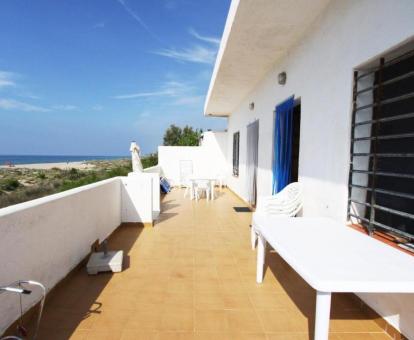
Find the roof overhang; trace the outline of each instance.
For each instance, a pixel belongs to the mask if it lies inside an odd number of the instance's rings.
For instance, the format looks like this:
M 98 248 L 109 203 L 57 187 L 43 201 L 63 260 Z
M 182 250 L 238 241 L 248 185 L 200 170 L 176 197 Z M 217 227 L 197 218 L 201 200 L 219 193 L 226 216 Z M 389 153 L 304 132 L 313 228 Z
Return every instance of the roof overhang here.
M 318 16 L 331 0 L 233 0 L 231 4 L 217 57 L 204 108 L 204 115 L 221 116 L 229 116 L 239 104 L 277 62 L 298 42 Z

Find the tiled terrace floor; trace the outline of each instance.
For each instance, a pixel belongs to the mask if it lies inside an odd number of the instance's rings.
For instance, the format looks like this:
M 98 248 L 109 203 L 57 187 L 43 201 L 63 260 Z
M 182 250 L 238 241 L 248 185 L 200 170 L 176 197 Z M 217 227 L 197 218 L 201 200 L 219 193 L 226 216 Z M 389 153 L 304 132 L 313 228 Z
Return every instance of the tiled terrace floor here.
M 274 252 L 267 256 L 270 267 L 266 271 L 264 283 L 260 286 L 255 283 L 255 252 L 250 249 L 249 236 L 250 213 L 234 213 L 233 206 L 243 205 L 236 197 L 227 191 L 220 192 L 213 203 L 202 200 L 197 203 L 183 198 L 183 191 L 175 190 L 163 199 L 161 219 L 153 228 L 142 228 L 123 226 L 109 239 L 110 248 L 125 250 L 125 263 L 123 273 L 88 276 L 83 267 L 61 285 L 47 303 L 39 339 L 210 339 L 278 339 L 289 340 L 310 339 L 313 326 L 315 292 L 285 263 Z M 360 310 L 360 306 L 348 295 L 336 294 L 333 298 L 333 309 L 331 319 L 331 339 L 339 340 L 358 339 L 389 339 L 378 325 Z

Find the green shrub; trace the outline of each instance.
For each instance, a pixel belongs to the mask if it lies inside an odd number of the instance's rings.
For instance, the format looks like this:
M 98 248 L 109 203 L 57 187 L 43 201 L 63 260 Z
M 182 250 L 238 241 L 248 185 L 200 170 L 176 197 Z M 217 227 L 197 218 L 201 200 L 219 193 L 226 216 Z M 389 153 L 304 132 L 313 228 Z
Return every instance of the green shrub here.
M 60 187 L 62 183 L 60 182 L 62 181 L 58 181 L 54 180 L 55 181 L 51 181 L 51 186 L 56 189 Z
M 78 179 L 80 177 L 80 173 L 78 169 L 74 168 L 72 168 L 68 171 L 68 175 L 70 179 Z
M 16 179 L 8 178 L 10 179 L 6 179 L 1 182 L 0 187 L 2 190 L 9 191 L 13 191 L 17 189 L 20 185 L 20 182 Z
M 26 188 L 25 189 L 22 193 L 23 194 L 30 199 L 33 199 L 45 196 L 50 194 L 54 191 L 52 186 L 50 185 L 46 185 L 42 186 L 38 185 L 36 186 L 34 186 Z
M 120 176 L 127 176 L 128 173 L 132 171 L 132 169 L 128 167 L 117 167 L 108 171 L 105 177 L 108 178 L 110 178 Z
M 98 172 L 97 172 L 94 170 L 89 170 L 88 172 L 88 176 L 94 177 L 98 177 Z
M 151 154 L 144 156 L 141 159 L 142 165 L 144 169 L 150 167 L 158 165 L 158 154 L 156 153 L 151 153 Z
M 64 177 L 64 173 L 62 171 L 58 171 L 60 172 L 53 173 L 53 178 L 58 179 L 60 179 Z
M 24 187 L 19 190 L 12 192 L 8 194 L 0 195 L 0 208 L 6 207 L 11 205 L 20 203 L 24 202 L 49 195 L 55 193 L 56 189 L 51 186 L 50 184 L 40 186 L 38 185 L 28 187 Z
M 37 177 L 40 179 L 45 179 L 46 178 L 46 174 L 43 172 L 41 172 L 37 174 Z
M 82 186 L 97 182 L 98 181 L 100 181 L 94 176 L 88 176 L 74 181 L 68 180 L 63 181 L 62 185 L 60 186 L 59 191 L 64 191 L 68 190 Z

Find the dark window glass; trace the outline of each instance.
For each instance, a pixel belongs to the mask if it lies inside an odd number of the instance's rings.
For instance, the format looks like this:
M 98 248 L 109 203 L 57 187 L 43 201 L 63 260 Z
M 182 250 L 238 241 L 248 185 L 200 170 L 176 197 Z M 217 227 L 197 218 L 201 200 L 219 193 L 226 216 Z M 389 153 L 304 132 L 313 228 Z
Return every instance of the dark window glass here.
M 349 181 L 350 187 L 350 202 L 348 212 L 350 219 L 355 218 L 372 232 L 378 230 L 410 239 L 414 238 L 414 56 L 412 52 L 391 60 L 382 59 L 378 62 L 380 66 L 372 71 L 358 72 L 354 75 L 354 104 L 351 149 L 351 161 Z

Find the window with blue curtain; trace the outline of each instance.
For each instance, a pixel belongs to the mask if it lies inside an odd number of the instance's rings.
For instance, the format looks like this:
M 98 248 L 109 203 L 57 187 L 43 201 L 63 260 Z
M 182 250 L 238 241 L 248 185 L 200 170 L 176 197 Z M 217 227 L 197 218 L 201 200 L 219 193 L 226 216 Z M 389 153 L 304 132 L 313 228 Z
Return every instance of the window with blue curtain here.
M 275 194 L 279 192 L 290 183 L 290 178 L 292 162 L 292 143 L 294 96 L 288 97 L 288 99 L 276 106 L 275 113 L 274 142 L 273 174 L 273 182 L 272 193 Z

